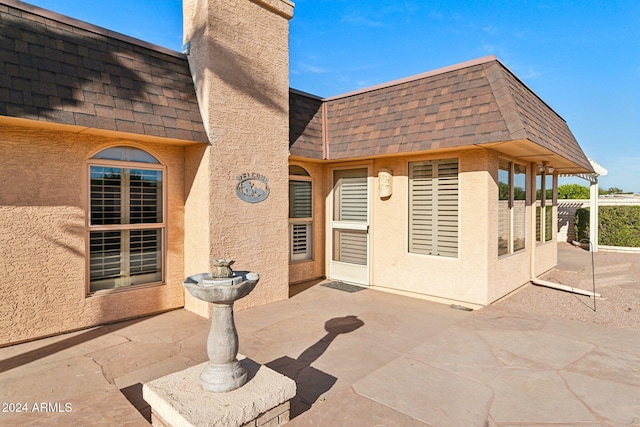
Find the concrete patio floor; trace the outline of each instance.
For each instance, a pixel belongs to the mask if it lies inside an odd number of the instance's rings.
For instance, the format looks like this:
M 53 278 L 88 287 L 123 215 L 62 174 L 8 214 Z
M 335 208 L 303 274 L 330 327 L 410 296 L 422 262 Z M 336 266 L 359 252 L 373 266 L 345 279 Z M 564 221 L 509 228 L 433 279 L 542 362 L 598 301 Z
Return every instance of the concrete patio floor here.
M 291 426 L 521 426 L 541 424 L 567 426 L 640 425 L 640 330 L 604 326 L 514 309 L 507 301 L 469 313 L 445 305 L 367 289 L 352 293 L 317 285 L 304 290 L 288 300 L 235 313 L 241 353 L 295 380 L 299 391 L 292 403 Z M 0 349 L 0 425 L 147 426 L 150 409 L 141 397 L 142 383 L 208 360 L 205 345 L 209 322 L 184 310 L 175 311 L 91 329 Z

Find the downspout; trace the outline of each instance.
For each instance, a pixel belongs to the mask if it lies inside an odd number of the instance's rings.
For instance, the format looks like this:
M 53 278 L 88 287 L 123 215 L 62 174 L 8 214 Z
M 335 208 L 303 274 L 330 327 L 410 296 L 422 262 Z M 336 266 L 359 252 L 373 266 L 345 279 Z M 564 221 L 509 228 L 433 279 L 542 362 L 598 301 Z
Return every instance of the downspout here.
M 537 242 L 534 242 L 530 258 L 530 281 L 535 285 L 549 288 L 597 298 L 601 298 L 600 294 L 590 291 L 584 290 L 570 286 L 544 280 L 538 278 L 535 272 L 535 255 L 537 246 Z M 536 219 L 535 210 L 535 191 L 532 191 L 532 197 L 530 197 L 530 205 L 533 207 L 532 212 L 532 218 L 531 222 L 533 225 L 532 231 L 536 229 L 535 217 Z M 529 187 L 535 189 L 535 172 L 537 165 L 532 164 L 531 171 L 532 169 L 532 179 L 533 185 Z M 543 174 L 542 183 L 542 191 L 544 195 L 546 191 L 546 181 Z M 554 191 L 554 203 L 557 204 L 556 195 Z M 558 178 L 556 177 L 554 181 Z
M 601 298 L 601 294 L 590 291 L 584 290 L 567 285 L 560 284 L 543 280 L 538 278 L 534 275 L 531 279 L 531 282 L 536 285 L 569 292 L 583 295 L 591 297 Z
M 598 199 L 599 195 L 598 186 L 598 177 L 596 175 L 590 183 L 590 211 L 589 230 L 590 234 L 589 238 L 591 243 L 591 249 L 594 253 L 598 251 L 598 244 L 599 212 Z

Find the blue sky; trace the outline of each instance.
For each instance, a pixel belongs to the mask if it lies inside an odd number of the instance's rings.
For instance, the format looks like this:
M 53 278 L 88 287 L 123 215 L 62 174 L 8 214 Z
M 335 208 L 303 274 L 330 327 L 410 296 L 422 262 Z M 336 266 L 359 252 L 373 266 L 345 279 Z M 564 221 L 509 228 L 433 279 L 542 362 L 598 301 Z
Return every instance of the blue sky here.
M 566 120 L 586 154 L 609 170 L 609 175 L 601 178 L 601 187 L 619 187 L 626 191 L 640 192 L 640 0 L 509 1 L 505 0 L 367 0 L 298 0 L 291 25 L 290 44 L 290 87 L 322 96 L 331 96 L 492 54 L 498 58 Z M 80 2 L 76 0 L 31 0 L 30 3 L 172 49 L 180 50 L 182 43 L 181 0 L 109 0 Z

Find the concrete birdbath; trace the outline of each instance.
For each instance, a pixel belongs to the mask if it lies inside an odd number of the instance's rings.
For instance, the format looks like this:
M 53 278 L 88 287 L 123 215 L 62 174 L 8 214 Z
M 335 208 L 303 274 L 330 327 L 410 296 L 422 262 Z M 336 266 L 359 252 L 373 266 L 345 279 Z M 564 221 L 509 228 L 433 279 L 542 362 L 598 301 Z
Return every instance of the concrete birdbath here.
M 213 310 L 211 320 L 211 326 L 207 341 L 207 350 L 209 361 L 199 377 L 200 386 L 205 390 L 213 392 L 226 392 L 237 389 L 247 382 L 247 372 L 237 359 L 238 347 L 238 337 L 233 314 L 233 305 L 235 301 L 248 295 L 255 287 L 259 280 L 259 274 L 244 271 L 234 272 L 231 267 L 235 260 L 212 260 L 212 273 L 204 273 L 188 277 L 184 280 L 183 285 L 195 298 L 212 303 Z

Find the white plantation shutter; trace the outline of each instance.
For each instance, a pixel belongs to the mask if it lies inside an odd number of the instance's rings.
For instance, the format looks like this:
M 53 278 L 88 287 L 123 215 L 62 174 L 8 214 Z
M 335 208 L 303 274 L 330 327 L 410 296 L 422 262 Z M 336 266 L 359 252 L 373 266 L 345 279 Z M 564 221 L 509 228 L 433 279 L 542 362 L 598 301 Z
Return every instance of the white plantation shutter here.
M 311 222 L 297 222 L 290 224 L 290 234 L 291 260 L 303 260 L 311 258 Z
M 336 230 L 338 242 L 337 243 L 338 253 L 335 260 L 337 261 L 360 265 L 367 265 L 367 234 L 363 231 L 358 231 Z
M 368 198 L 367 169 L 340 170 L 334 171 L 335 190 L 334 195 L 334 199 L 335 207 L 333 221 L 364 222 L 368 222 Z
M 416 253 L 452 257 L 457 257 L 458 253 L 458 159 L 442 159 L 438 160 L 410 163 L 409 167 L 410 190 L 409 205 L 409 252 Z
M 312 186 L 310 181 L 289 181 L 290 201 L 290 209 L 289 218 L 312 218 Z
M 312 246 L 311 242 L 312 232 L 312 182 L 309 180 L 300 180 L 290 179 L 289 184 L 289 210 L 290 226 L 289 230 L 290 242 L 290 261 L 298 261 L 311 259 L 312 255 Z
M 344 179 L 340 187 L 341 194 L 339 207 L 340 211 L 340 221 L 348 221 L 367 222 L 367 185 L 366 176 L 359 178 L 352 178 Z

